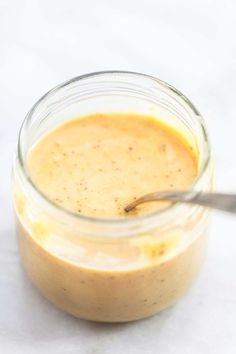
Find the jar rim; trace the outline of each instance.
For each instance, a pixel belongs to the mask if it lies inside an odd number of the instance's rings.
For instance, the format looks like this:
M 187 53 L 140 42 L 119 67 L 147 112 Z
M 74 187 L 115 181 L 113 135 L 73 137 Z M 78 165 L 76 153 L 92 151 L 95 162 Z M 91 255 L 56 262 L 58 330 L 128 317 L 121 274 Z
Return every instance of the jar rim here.
M 183 206 L 181 203 L 173 203 L 164 208 L 153 212 L 130 218 L 106 218 L 87 216 L 82 214 L 78 214 L 64 208 L 50 200 L 43 192 L 39 190 L 27 172 L 23 155 L 22 148 L 23 133 L 30 122 L 37 107 L 47 98 L 61 89 L 74 83 L 82 80 L 99 76 L 114 75 L 129 75 L 138 78 L 145 78 L 150 80 L 150 82 L 157 84 L 163 88 L 171 91 L 187 104 L 188 108 L 194 113 L 194 119 L 199 125 L 205 143 L 203 164 L 202 162 L 197 176 L 189 188 L 190 189 L 197 187 L 209 165 L 211 153 L 208 136 L 203 118 L 199 112 L 189 99 L 174 87 L 162 80 L 150 75 L 137 72 L 129 71 L 110 70 L 108 71 L 99 71 L 77 76 L 56 86 L 41 97 L 32 107 L 26 116 L 21 126 L 19 133 L 17 149 L 17 157 L 18 163 L 22 177 L 29 186 L 36 196 L 40 198 L 41 202 L 45 204 L 45 207 L 65 215 L 70 218 L 95 224 L 105 224 L 109 226 L 119 226 L 123 227 L 127 226 L 135 226 L 141 222 L 146 222 L 156 220 L 165 217 L 178 210 Z

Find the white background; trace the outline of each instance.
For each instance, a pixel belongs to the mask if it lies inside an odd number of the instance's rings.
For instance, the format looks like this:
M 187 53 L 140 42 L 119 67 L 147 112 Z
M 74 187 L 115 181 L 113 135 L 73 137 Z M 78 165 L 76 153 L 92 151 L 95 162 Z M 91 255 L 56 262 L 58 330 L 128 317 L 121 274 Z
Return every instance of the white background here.
M 211 137 L 217 172 L 217 188 L 236 192 L 236 4 L 234 0 L 162 1 L 156 0 L 124 0 L 26 1 L 0 0 L 0 297 L 0 353 L 7 354 L 65 353 L 100 354 L 136 353 L 185 354 L 230 354 L 236 352 L 236 218 L 218 213 L 214 214 L 211 231 L 208 258 L 198 280 L 188 294 L 175 306 L 152 318 L 134 323 L 118 325 L 104 325 L 78 320 L 63 313 L 44 300 L 32 286 L 20 267 L 14 232 L 14 225 L 10 192 L 10 171 L 19 128 L 25 115 L 33 103 L 48 90 L 57 84 L 74 76 L 94 71 L 114 69 L 138 71 L 157 76 L 178 88 L 194 102 L 205 118 Z

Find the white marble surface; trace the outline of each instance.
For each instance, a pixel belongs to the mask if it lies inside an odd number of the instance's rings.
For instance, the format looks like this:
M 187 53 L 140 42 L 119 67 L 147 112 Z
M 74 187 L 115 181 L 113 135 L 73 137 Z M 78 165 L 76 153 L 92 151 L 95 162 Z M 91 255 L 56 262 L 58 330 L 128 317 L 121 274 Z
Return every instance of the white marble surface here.
M 200 277 L 191 290 L 177 305 L 152 318 L 135 323 L 119 325 L 103 325 L 77 320 L 56 309 L 40 296 L 27 279 L 20 266 L 15 239 L 10 190 L 10 171 L 19 127 L 27 111 L 40 96 L 53 86 L 71 77 L 93 71 L 109 69 L 123 69 L 143 72 L 157 76 L 179 88 L 195 103 L 205 117 L 210 132 L 217 170 L 217 184 L 220 189 L 236 190 L 236 43 L 235 39 L 236 23 L 236 4 L 234 0 L 217 1 L 203 0 L 196 1 L 184 0 L 154 0 L 136 1 L 122 0 L 52 1 L 0 0 L 0 204 L 0 352 L 4 354 L 70 353 L 95 354 L 143 353 L 188 354 L 234 354 L 236 350 L 236 218 L 221 214 L 215 214 L 212 224 L 208 258 Z

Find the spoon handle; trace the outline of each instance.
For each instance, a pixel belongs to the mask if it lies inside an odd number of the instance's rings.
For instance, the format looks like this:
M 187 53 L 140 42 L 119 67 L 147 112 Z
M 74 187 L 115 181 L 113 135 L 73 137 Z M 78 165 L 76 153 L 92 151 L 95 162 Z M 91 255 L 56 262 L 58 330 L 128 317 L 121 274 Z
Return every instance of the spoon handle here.
M 166 192 L 159 192 L 148 194 L 136 200 L 125 208 L 126 211 L 129 211 L 136 207 L 137 205 L 148 202 L 162 200 L 169 200 L 177 202 L 182 202 L 186 203 L 195 204 L 202 206 L 225 211 L 236 214 L 236 194 L 214 193 L 206 193 L 190 191 L 185 191 L 187 192 L 182 191 L 176 192 L 168 191 Z

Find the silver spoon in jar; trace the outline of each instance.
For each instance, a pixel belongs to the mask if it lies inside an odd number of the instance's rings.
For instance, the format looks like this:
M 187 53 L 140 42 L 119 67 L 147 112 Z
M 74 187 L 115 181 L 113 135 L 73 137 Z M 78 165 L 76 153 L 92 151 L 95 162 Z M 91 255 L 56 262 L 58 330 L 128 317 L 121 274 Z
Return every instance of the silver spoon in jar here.
M 127 213 L 128 212 L 135 208 L 139 205 L 147 202 L 167 200 L 175 202 L 180 202 L 199 205 L 202 206 L 225 211 L 232 213 L 236 213 L 236 194 L 214 193 L 210 193 L 191 191 L 165 191 L 163 192 L 159 192 L 147 194 L 127 205 L 124 209 Z

